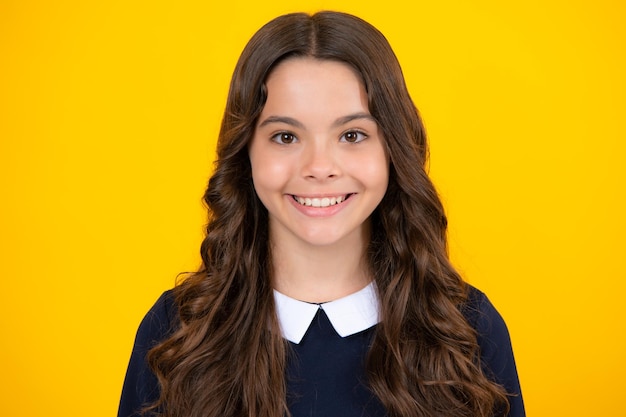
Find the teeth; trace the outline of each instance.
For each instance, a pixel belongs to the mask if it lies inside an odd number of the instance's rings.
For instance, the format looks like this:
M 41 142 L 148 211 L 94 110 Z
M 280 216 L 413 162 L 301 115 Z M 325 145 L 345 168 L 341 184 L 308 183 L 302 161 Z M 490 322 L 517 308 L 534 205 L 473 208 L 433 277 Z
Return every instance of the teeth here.
M 306 198 L 294 196 L 294 199 L 300 204 L 305 206 L 318 207 L 328 207 L 345 201 L 346 196 L 329 197 L 317 198 Z

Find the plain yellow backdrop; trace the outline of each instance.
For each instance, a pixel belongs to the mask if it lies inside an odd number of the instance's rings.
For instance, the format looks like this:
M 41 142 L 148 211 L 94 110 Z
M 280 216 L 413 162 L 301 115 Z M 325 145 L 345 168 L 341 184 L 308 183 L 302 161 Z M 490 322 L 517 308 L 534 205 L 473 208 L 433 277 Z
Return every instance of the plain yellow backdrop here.
M 626 369 L 624 240 L 626 204 L 624 195 L 625 169 L 626 52 L 625 7 L 619 1 L 498 1 L 494 0 L 384 1 L 156 1 L 0 0 L 0 276 L 2 283 L 0 310 L 0 416 L 80 417 L 114 415 L 137 324 L 160 293 L 174 284 L 177 273 L 196 269 L 205 216 L 200 200 L 212 168 L 213 150 L 232 68 L 247 39 L 268 19 L 288 11 L 334 9 L 355 13 L 377 26 L 387 36 L 400 59 L 413 98 L 423 115 L 431 141 L 431 173 L 449 213 L 451 257 L 465 278 L 488 294 L 509 324 L 529 416 L 625 416 L 622 383 Z

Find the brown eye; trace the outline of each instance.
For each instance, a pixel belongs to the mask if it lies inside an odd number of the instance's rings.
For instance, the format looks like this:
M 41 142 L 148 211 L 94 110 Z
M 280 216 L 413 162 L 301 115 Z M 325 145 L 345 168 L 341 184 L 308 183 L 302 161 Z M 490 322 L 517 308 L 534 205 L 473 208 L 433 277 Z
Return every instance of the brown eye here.
M 367 136 L 363 133 L 359 131 L 348 131 L 342 135 L 341 140 L 350 143 L 356 143 L 360 142 L 366 138 Z
M 273 136 L 272 140 L 280 144 L 289 144 L 293 143 L 297 141 L 297 138 L 293 134 L 286 132 L 280 132 Z

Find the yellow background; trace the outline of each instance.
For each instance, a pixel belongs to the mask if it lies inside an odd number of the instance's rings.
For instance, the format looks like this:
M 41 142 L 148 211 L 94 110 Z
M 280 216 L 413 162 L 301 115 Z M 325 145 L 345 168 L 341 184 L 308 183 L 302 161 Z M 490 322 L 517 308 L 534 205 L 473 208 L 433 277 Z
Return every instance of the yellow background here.
M 212 165 L 214 145 L 231 72 L 240 51 L 253 32 L 269 19 L 286 11 L 336 9 L 356 13 L 383 30 L 399 56 L 414 100 L 422 111 L 432 144 L 431 172 L 449 212 L 451 257 L 467 279 L 488 293 L 509 324 L 529 416 L 625 416 L 623 386 L 626 369 L 624 237 L 626 204 L 624 194 L 626 75 L 624 7 L 620 1 L 393 1 L 175 1 L 0 0 L 0 338 L 0 416 L 114 416 L 137 323 L 162 291 L 172 286 L 178 272 L 196 269 L 205 214 L 200 201 Z

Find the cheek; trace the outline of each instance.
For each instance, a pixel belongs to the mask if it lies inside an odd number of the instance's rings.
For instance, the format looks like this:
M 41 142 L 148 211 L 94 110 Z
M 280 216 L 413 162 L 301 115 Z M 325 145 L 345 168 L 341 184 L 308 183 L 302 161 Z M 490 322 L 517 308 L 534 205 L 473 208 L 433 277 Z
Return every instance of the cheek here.
M 389 166 L 388 159 L 383 151 L 361 156 L 350 161 L 350 170 L 356 173 L 363 183 L 369 186 L 378 188 L 381 187 L 386 189 L 388 183 L 389 171 Z
M 260 154 L 251 157 L 252 177 L 257 194 L 262 194 L 266 192 L 280 189 L 290 179 L 290 164 L 286 160 L 270 157 L 272 156 Z

